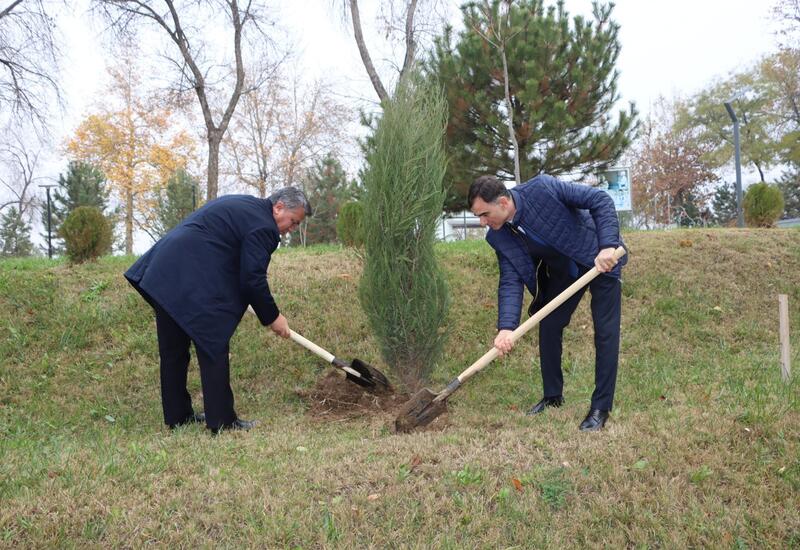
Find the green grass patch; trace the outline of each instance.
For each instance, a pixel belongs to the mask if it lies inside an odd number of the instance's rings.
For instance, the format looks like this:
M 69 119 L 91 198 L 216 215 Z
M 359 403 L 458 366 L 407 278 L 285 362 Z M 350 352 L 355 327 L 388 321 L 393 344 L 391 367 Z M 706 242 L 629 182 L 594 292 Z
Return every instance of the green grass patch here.
M 325 422 L 311 417 L 301 397 L 330 367 L 295 344 L 277 337 L 246 315 L 232 342 L 232 380 L 240 415 L 262 421 L 254 431 L 211 438 L 201 426 L 189 426 L 170 432 L 162 426 L 153 313 L 121 276 L 134 258 L 116 257 L 77 266 L 44 259 L 0 260 L 0 547 L 117 547 L 162 546 L 306 548 L 440 548 L 637 547 L 791 548 L 800 545 L 800 403 L 797 378 L 800 360 L 800 232 L 796 230 L 688 230 L 627 233 L 632 258 L 624 271 L 622 345 L 615 407 L 606 430 L 588 435 L 577 431 L 593 391 L 594 348 L 588 295 L 564 335 L 565 406 L 532 418 L 523 414 L 541 395 L 536 330 L 521 339 L 515 352 L 487 367 L 450 399 L 445 429 L 405 435 L 392 434 L 388 414 Z M 388 373 L 356 297 L 362 262 L 359 253 L 333 246 L 281 249 L 270 268 L 270 284 L 292 328 L 344 358 L 360 357 Z M 463 241 L 435 247 L 454 297 L 447 323 L 449 340 L 429 384 L 436 391 L 488 350 L 495 331 L 497 272 L 495 255 L 484 241 Z M 780 380 L 777 322 L 778 293 L 789 294 L 794 379 L 786 384 Z M 188 386 L 198 409 L 202 407 L 199 377 L 193 362 Z

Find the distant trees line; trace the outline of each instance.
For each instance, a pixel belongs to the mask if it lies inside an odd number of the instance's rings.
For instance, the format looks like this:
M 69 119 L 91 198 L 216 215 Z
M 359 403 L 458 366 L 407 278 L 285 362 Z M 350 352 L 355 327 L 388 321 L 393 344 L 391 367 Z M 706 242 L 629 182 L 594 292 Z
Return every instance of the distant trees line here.
M 643 227 L 729 223 L 736 211 L 732 183 L 719 177 L 732 163 L 731 125 L 721 103 L 731 100 L 742 121 L 742 159 L 765 183 L 778 185 L 784 203 L 781 216 L 800 216 L 800 77 L 795 0 L 777 1 L 774 16 L 787 26 L 787 43 L 752 67 L 713 84 L 693 97 L 664 100 L 642 121 L 634 104 L 619 108 L 616 65 L 621 46 L 611 4 L 598 3 L 590 16 L 570 16 L 562 3 L 539 0 L 485 0 L 465 2 L 461 8 L 463 30 L 457 33 L 436 23 L 435 0 L 406 0 L 388 12 L 404 46 L 398 76 L 420 67 L 424 77 L 442 87 L 448 110 L 443 140 L 448 163 L 443 181 L 446 210 L 462 210 L 467 186 L 479 174 L 488 173 L 519 182 L 542 172 L 565 176 L 588 175 L 622 162 L 632 167 L 634 213 L 629 223 Z M 265 196 L 277 187 L 289 184 L 303 186 L 318 206 L 318 213 L 294 240 L 304 244 L 336 241 L 335 227 L 341 205 L 363 196 L 362 177 L 369 168 L 369 147 L 382 112 L 362 116 L 368 130 L 361 147 L 366 163 L 356 180 L 348 178 L 342 166 L 357 110 L 322 81 L 307 83 L 290 73 L 294 45 L 273 40 L 267 24 L 280 16 L 258 2 L 197 3 L 94 0 L 93 5 L 112 25 L 118 63 L 110 68 L 111 84 L 65 145 L 71 163 L 59 180 L 57 208 L 76 208 L 90 180 L 105 202 L 98 206 L 116 229 L 115 248 L 131 253 L 136 231 L 157 238 L 190 210 L 218 194 L 217 173 L 238 183 L 230 189 Z M 44 126 L 46 95 L 60 91 L 55 73 L 59 46 L 50 29 L 37 27 L 48 20 L 47 3 L 14 2 L 0 13 L 4 33 L 0 52 L 28 71 L 0 75 L 0 99 L 11 105 L 14 117 L 0 122 L 10 128 L 26 117 Z M 16 142 L 7 146 L 5 187 L 12 191 L 12 199 L 1 204 L 0 237 L 4 254 L 30 254 L 31 215 L 44 209 L 36 199 L 37 152 Z M 159 90 L 143 79 L 142 47 L 136 40 L 149 24 L 174 54 L 170 64 L 172 84 Z M 391 81 L 374 64 L 364 34 L 357 0 L 339 3 L 353 24 L 353 36 L 382 108 L 392 99 Z M 235 39 L 233 57 L 224 63 L 197 55 L 204 47 L 193 23 L 210 17 L 225 21 Z M 41 50 L 24 50 L 31 33 L 39 33 Z M 207 138 L 207 153 L 197 143 L 200 132 Z M 204 125 L 195 124 L 191 111 L 200 113 Z M 72 184 L 84 190 L 73 197 Z

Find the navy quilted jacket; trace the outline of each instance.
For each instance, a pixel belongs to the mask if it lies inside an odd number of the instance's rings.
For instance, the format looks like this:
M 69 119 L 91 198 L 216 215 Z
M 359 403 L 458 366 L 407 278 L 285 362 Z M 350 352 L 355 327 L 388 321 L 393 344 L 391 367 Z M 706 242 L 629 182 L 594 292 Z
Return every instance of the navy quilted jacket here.
M 590 268 L 594 265 L 594 259 L 602 248 L 624 246 L 620 235 L 617 216 L 613 201 L 609 195 L 600 189 L 561 181 L 551 176 L 539 175 L 511 190 L 519 216 L 519 224 L 528 235 L 536 235 L 561 254 L 573 260 L 576 264 Z M 500 271 L 498 293 L 498 329 L 514 329 L 519 325 L 524 289 L 528 288 L 532 295 L 537 296 L 537 261 L 531 255 L 524 243 L 506 225 L 497 231 L 490 229 L 485 237 L 497 254 Z M 605 275 L 620 278 L 621 267 L 627 262 L 627 254 L 614 269 Z

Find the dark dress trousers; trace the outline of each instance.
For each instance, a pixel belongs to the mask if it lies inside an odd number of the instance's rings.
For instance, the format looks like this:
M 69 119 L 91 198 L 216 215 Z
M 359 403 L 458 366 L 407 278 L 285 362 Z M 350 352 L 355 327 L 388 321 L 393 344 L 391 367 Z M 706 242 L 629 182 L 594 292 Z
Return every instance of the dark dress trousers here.
M 229 341 L 249 304 L 261 323 L 269 326 L 280 314 L 268 286 L 266 274 L 271 255 L 279 244 L 280 237 L 269 200 L 245 195 L 229 195 L 212 200 L 193 213 L 161 239 L 129 268 L 124 276 L 155 310 L 160 359 L 162 399 L 165 423 L 171 425 L 181 423 L 194 413 L 186 386 L 190 342 L 194 342 L 200 369 L 207 425 L 212 429 L 231 424 L 236 418 L 229 380 Z

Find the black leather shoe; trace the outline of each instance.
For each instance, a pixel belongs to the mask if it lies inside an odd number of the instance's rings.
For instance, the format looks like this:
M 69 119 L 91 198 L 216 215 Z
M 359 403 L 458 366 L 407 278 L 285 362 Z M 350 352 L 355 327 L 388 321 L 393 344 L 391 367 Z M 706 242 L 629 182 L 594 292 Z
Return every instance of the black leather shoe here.
M 245 431 L 249 430 L 258 424 L 257 420 L 250 421 L 237 418 L 232 423 L 222 426 L 218 428 L 211 428 L 212 433 L 215 434 L 225 430 L 241 430 Z
M 169 424 L 169 429 L 174 429 L 178 427 L 190 424 L 201 423 L 205 423 L 205 415 L 202 411 L 201 413 L 194 413 L 182 421 L 174 424 Z
M 552 407 L 558 408 L 562 406 L 564 402 L 563 396 L 555 396 L 553 397 L 545 397 L 531 408 L 525 415 L 531 416 L 544 412 L 545 408 Z
M 598 409 L 590 409 L 588 414 L 578 428 L 582 431 L 597 431 L 603 428 L 609 416 L 609 411 L 605 411 Z

